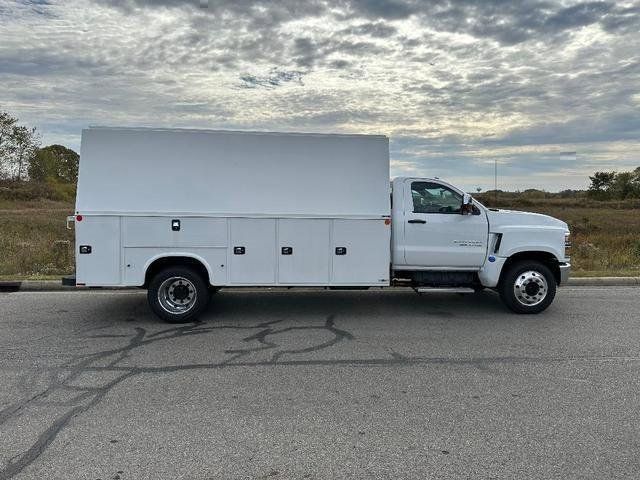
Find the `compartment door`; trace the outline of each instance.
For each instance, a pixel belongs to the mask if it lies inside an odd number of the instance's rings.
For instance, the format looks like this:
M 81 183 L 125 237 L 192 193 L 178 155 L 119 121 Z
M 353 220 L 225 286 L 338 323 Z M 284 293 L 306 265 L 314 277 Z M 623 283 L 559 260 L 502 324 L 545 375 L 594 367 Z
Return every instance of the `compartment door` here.
M 320 284 L 325 285 L 329 283 L 330 241 L 330 231 L 331 221 L 324 219 L 279 219 L 278 224 L 278 246 L 279 282 L 287 284 Z
M 271 285 L 275 283 L 276 277 L 276 219 L 235 218 L 230 220 L 230 236 L 231 242 L 229 246 L 230 266 L 230 282 L 234 284 Z
M 335 219 L 333 223 L 333 243 L 331 251 L 332 259 L 332 284 L 339 285 L 389 285 L 390 256 L 390 226 L 386 224 L 384 219 L 371 219 L 349 220 Z
M 100 286 L 119 285 L 121 281 L 120 269 L 121 265 L 120 256 L 120 217 L 110 216 L 98 216 L 84 215 L 83 221 L 75 223 L 76 235 L 75 255 L 76 259 L 76 281 L 91 286 Z M 79 253 L 80 246 L 91 247 L 90 253 Z

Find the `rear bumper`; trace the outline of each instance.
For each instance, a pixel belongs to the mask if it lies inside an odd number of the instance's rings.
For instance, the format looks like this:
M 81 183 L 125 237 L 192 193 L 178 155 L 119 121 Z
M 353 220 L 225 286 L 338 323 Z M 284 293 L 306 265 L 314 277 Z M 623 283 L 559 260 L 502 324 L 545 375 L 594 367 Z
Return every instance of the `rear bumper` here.
M 559 264 L 560 276 L 560 283 L 558 284 L 562 285 L 567 283 L 570 277 L 571 265 L 570 263 L 561 263 Z

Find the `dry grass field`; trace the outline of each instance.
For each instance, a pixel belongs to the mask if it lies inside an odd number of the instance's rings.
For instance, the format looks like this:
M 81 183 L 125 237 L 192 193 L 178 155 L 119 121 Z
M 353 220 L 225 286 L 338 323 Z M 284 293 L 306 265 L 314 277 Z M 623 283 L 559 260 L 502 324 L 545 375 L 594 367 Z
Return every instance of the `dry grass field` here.
M 583 197 L 573 198 L 560 198 L 556 195 L 546 198 L 542 191 L 527 195 L 526 192 L 521 194 L 508 193 L 495 199 L 491 194 L 478 195 L 479 200 L 488 206 L 541 213 L 553 216 L 567 222 L 572 234 L 572 246 L 571 259 L 573 276 L 640 276 L 640 201 L 633 199 L 622 201 L 594 201 Z
M 67 230 L 65 224 L 66 216 L 74 213 L 73 203 L 46 200 L 28 201 L 0 200 L 0 265 L 0 279 L 18 279 L 31 278 L 36 279 L 54 277 L 58 278 L 62 275 L 72 273 L 74 269 L 73 251 L 73 231 Z
M 629 275 L 640 276 L 640 206 L 623 202 L 585 202 L 574 199 L 525 199 L 516 196 L 516 199 L 499 199 L 498 204 L 501 208 L 511 208 L 548 214 L 566 221 L 570 226 L 573 238 L 572 264 L 576 275 L 603 275 L 608 276 Z M 66 230 L 65 221 L 67 215 L 73 214 L 73 203 L 68 201 L 36 200 L 4 200 L 0 198 L 0 279 L 26 279 L 57 278 L 63 275 L 73 273 L 73 231 Z M 494 203 L 489 199 L 481 198 L 488 205 Z
M 640 209 L 627 209 L 566 207 L 553 205 L 541 205 L 532 207 L 530 211 L 547 214 L 563 220 L 569 224 L 572 235 L 572 250 L 571 255 L 574 274 L 597 276 L 640 275 Z

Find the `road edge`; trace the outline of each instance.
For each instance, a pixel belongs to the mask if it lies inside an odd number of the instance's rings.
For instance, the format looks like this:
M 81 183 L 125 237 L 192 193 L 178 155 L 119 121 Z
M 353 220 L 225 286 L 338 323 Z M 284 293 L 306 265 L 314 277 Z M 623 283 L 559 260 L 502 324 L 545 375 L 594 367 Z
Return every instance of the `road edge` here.
M 81 287 L 63 286 L 61 281 L 51 280 L 26 280 L 22 281 L 0 281 L 0 292 L 13 292 L 22 291 L 26 292 L 30 291 L 34 292 L 41 291 L 83 291 L 92 290 L 91 288 Z M 566 286 L 640 286 L 640 277 L 577 277 L 570 278 Z M 125 289 L 124 287 L 101 287 L 102 290 L 120 290 Z

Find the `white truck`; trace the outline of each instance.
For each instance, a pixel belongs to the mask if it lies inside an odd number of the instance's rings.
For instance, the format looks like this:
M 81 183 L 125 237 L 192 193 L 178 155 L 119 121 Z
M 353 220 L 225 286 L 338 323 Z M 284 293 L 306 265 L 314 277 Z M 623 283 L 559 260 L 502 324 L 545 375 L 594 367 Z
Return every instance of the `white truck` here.
M 517 313 L 540 313 L 553 301 L 557 286 L 567 281 L 570 267 L 567 251 L 569 236 L 567 224 L 546 215 L 489 209 L 459 189 L 437 178 L 395 178 L 390 184 L 388 137 L 371 135 L 339 135 L 101 127 L 83 130 L 75 216 L 76 274 L 65 283 L 88 287 L 129 286 L 146 288 L 151 309 L 169 323 L 191 321 L 206 309 L 211 293 L 222 287 L 259 286 L 345 288 L 409 286 L 419 291 L 471 291 L 486 288 L 497 290 L 505 304 Z

